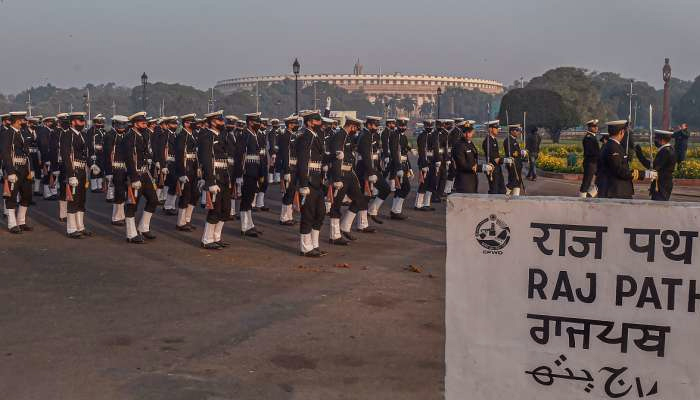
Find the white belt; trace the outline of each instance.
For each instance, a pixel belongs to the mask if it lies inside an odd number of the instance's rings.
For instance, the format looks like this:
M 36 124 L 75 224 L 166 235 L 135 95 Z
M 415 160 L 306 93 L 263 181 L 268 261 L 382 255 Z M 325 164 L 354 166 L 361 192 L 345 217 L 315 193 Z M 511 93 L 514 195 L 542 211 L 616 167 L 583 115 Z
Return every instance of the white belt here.
M 441 147 L 438 151 L 439 154 L 443 154 L 443 150 Z
M 28 149 L 30 154 L 38 153 L 38 148 L 32 147 Z
M 166 158 L 166 161 L 169 162 L 173 162 L 175 161 L 175 157 L 170 156 Z
M 453 148 L 449 147 L 448 146 L 447 151 L 451 153 L 452 149 Z
M 113 168 L 116 169 L 126 169 L 126 164 L 123 162 L 113 162 L 112 165 Z
M 351 165 L 347 165 L 343 164 L 342 166 L 341 164 L 341 171 L 345 172 L 349 172 L 352 171 L 352 167 Z
M 86 167 L 86 163 L 82 161 L 73 161 L 73 167 L 76 168 L 84 168 Z
M 378 154 L 372 154 L 371 159 L 374 160 L 378 160 L 379 158 Z
M 257 163 L 260 161 L 259 156 L 253 155 L 248 155 L 245 157 L 245 161 L 248 162 L 253 162 Z
M 295 159 L 290 159 L 289 161 L 289 165 L 292 166 L 296 166 L 297 164 L 297 160 Z
M 227 158 L 227 164 L 230 165 L 234 165 L 235 163 L 235 162 L 234 158 Z
M 13 158 L 13 164 L 23 166 L 24 164 L 25 166 L 27 162 L 26 158 L 14 157 Z
M 318 169 L 320 170 L 322 166 L 320 162 L 308 162 L 308 168 L 314 169 Z
M 186 155 L 186 159 L 189 160 L 196 160 L 196 154 L 194 153 L 187 153 Z
M 400 161 L 403 162 L 407 161 L 408 159 L 408 157 L 406 156 L 402 156 L 404 155 L 400 156 Z
M 94 146 L 95 150 L 103 150 L 103 146 L 101 145 L 97 145 L 97 144 Z
M 432 157 L 434 153 L 432 152 L 434 151 L 427 151 L 426 154 L 427 156 Z
M 215 161 L 214 164 L 214 168 L 218 168 L 220 169 L 224 168 L 228 168 L 228 164 L 227 162 Z
M 266 150 L 260 150 L 259 153 L 260 156 L 264 156 L 266 154 Z

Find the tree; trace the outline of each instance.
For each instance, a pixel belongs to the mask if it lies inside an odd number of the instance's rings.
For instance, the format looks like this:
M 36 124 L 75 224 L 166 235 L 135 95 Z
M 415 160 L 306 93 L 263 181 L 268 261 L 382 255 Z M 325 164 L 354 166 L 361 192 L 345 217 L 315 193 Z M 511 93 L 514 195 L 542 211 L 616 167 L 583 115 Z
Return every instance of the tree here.
M 684 122 L 697 128 L 700 124 L 700 76 L 698 76 L 690 88 L 682 97 L 679 103 L 678 109 L 673 117 L 674 121 L 678 123 L 682 123 Z
M 566 103 L 561 95 L 552 90 L 542 89 L 526 88 L 510 90 L 502 99 L 499 115 L 502 125 L 508 119 L 511 124 L 518 123 L 523 123 L 524 112 L 527 112 L 527 125 L 548 129 L 554 142 L 558 142 L 562 129 L 578 125 L 577 113 Z
M 413 113 L 416 107 L 417 103 L 415 99 L 411 97 L 404 97 L 399 100 L 398 107 L 405 112 L 406 112 L 409 117 L 410 117 L 411 113 Z
M 427 118 L 431 116 L 433 112 L 435 106 L 433 102 L 429 102 L 425 101 L 420 107 L 420 116 L 423 118 Z

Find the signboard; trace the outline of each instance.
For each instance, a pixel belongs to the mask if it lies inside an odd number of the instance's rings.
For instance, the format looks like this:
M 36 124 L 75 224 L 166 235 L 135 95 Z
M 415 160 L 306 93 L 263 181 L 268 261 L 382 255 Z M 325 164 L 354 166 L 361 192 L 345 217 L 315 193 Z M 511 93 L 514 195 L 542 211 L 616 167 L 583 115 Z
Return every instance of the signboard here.
M 700 393 L 700 241 L 700 204 L 636 201 L 591 200 L 553 197 L 532 197 L 509 199 L 479 195 L 454 195 L 449 197 L 447 219 L 446 330 L 446 396 L 447 400 L 528 399 L 696 399 Z

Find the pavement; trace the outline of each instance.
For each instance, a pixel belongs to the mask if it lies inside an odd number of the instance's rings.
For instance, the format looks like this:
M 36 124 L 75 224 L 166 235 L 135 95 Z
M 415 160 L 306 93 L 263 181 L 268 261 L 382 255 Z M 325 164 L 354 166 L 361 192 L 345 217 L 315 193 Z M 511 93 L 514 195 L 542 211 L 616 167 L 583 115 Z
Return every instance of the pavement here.
M 347 247 L 330 247 L 325 239 L 320 246 L 330 254 L 321 260 L 298 257 L 298 228 L 277 225 L 281 197 L 276 186 L 272 185 L 265 200 L 273 211 L 254 213 L 255 224 L 265 232 L 262 238 L 240 238 L 238 221 L 227 223 L 223 238 L 233 243 L 227 250 L 212 252 L 198 248 L 204 218 L 203 210 L 197 209 L 193 222 L 199 229 L 192 234 L 174 231 L 175 218 L 156 214 L 151 225 L 158 238 L 144 245 L 126 244 L 123 229 L 109 225 L 111 206 L 99 195 L 89 195 L 86 224 L 97 236 L 78 241 L 65 238 L 65 228 L 57 219 L 58 203 L 39 200 L 29 213 L 35 232 L 18 235 L 0 232 L 0 397 L 13 400 L 46 399 L 230 400 L 251 399 L 442 399 L 444 394 L 444 308 L 445 214 L 444 203 L 431 213 L 412 211 L 413 193 L 406 204 L 407 221 L 385 221 L 376 234 L 356 234 L 360 239 Z M 553 179 L 542 178 L 527 184 L 527 195 L 577 195 L 577 184 Z M 327 222 L 320 238 L 328 239 Z M 389 203 L 381 209 L 386 217 Z M 488 187 L 483 180 L 480 192 Z

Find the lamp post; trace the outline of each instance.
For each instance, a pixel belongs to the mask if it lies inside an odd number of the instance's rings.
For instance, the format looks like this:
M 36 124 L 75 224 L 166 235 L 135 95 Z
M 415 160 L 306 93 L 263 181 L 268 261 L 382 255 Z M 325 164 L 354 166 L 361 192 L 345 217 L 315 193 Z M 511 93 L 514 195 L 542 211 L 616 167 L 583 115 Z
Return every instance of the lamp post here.
M 441 100 L 442 90 L 439 86 L 437 89 L 437 119 L 440 119 L 440 102 Z
M 147 102 L 147 95 L 146 97 L 147 89 L 148 77 L 145 72 L 144 72 L 141 77 L 142 89 L 142 110 L 146 112 Z
M 299 63 L 297 58 L 296 57 L 293 63 L 293 72 L 295 76 L 295 108 L 296 114 L 297 116 L 299 112 L 298 103 L 298 78 L 300 71 L 300 63 Z

